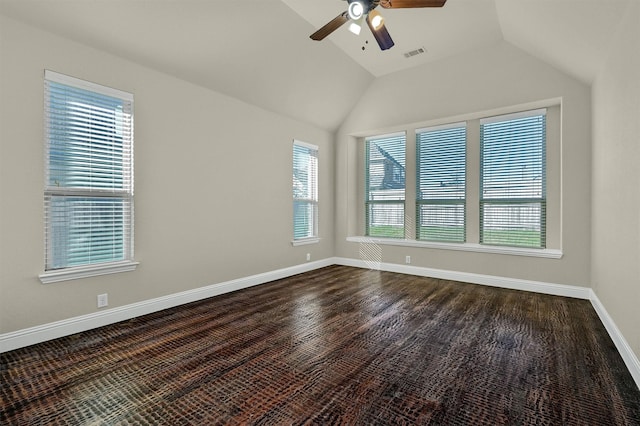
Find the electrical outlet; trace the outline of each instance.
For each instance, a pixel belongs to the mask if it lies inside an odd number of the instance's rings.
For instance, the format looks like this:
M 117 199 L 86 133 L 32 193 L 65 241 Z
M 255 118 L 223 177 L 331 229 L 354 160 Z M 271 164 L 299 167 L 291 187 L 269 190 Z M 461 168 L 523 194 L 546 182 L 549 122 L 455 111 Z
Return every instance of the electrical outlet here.
M 311 255 L 312 254 L 308 253 L 306 255 L 306 260 L 309 261 L 311 260 Z
M 97 295 L 97 307 L 100 308 L 108 306 L 108 294 L 104 293 L 106 294 L 103 294 Z
M 405 258 L 405 262 L 406 264 L 410 264 L 411 262 L 411 256 L 406 256 Z

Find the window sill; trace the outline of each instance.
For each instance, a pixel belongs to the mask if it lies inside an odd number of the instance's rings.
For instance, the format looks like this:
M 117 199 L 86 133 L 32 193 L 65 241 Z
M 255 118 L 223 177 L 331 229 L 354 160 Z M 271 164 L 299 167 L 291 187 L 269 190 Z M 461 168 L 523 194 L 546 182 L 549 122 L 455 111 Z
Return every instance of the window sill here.
M 96 276 L 116 273 L 134 271 L 139 264 L 139 262 L 129 261 L 123 261 L 121 262 L 117 262 L 94 265 L 75 267 L 49 271 L 48 271 L 38 276 L 40 280 L 43 284 L 46 284 L 69 280 L 86 278 Z
M 356 236 L 347 238 L 347 242 L 367 243 L 385 245 L 411 247 L 472 252 L 535 257 L 554 259 L 558 259 L 562 258 L 563 254 L 561 250 L 553 249 L 538 249 L 498 246 L 483 245 L 474 243 L 447 243 L 429 242 L 405 239 L 381 238 Z
M 292 246 L 298 246 L 311 244 L 315 244 L 320 242 L 320 238 L 316 237 L 309 237 L 311 238 L 307 238 L 296 240 L 291 241 Z

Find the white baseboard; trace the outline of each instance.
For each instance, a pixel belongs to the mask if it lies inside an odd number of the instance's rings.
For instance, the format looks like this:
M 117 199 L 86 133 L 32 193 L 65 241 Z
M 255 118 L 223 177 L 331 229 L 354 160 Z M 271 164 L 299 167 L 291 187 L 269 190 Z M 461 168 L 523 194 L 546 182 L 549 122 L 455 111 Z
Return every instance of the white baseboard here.
M 590 300 L 623 359 L 636 383 L 640 389 L 640 362 L 606 310 L 593 291 L 589 288 L 478 274 L 379 262 L 372 262 L 350 258 L 334 257 L 220 283 L 102 311 L 50 323 L 0 335 L 0 353 L 103 326 L 192 302 L 299 274 L 334 264 L 436 278 L 546 294 Z
M 335 258 L 335 263 L 341 265 L 381 270 L 385 271 L 457 281 L 503 288 L 521 290 L 553 295 L 584 299 L 590 299 L 591 289 L 587 287 L 583 287 L 549 283 L 527 280 L 453 271 L 407 265 L 378 262 L 372 262 L 349 258 Z
M 591 291 L 591 295 L 590 300 L 594 308 L 619 352 L 636 383 L 639 389 L 640 387 L 640 361 L 633 351 L 628 343 L 598 298 L 595 292 Z
M 237 279 L 148 300 L 67 319 L 3 334 L 0 334 L 0 353 L 8 351 L 103 326 L 192 302 L 253 286 L 284 278 L 334 264 L 333 257 L 322 260 L 316 261 Z

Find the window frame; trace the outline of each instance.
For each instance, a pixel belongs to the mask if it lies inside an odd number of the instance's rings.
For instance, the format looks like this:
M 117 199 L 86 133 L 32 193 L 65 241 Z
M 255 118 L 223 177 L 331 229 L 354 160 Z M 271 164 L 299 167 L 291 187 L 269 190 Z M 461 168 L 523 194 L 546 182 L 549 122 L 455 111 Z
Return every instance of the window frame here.
M 48 70 L 44 70 L 44 151 L 45 158 L 44 171 L 45 179 L 43 192 L 44 196 L 45 270 L 39 277 L 43 284 L 135 270 L 138 264 L 134 259 L 134 244 L 133 157 L 133 119 L 134 111 L 133 94 Z M 61 85 L 70 87 L 70 91 L 77 90 L 89 92 L 98 99 L 104 101 L 108 98 L 115 98 L 127 105 L 122 132 L 127 134 L 122 136 L 123 144 L 122 163 L 106 167 L 106 175 L 113 179 L 122 179 L 122 188 L 115 186 L 102 188 L 98 185 L 66 182 L 61 185 L 56 179 L 56 186 L 50 183 L 50 158 L 52 149 L 50 128 L 52 130 L 51 116 L 49 112 L 51 96 L 50 88 Z M 55 256 L 53 241 L 52 205 L 54 198 L 58 204 L 74 209 L 73 203 L 101 203 L 118 205 L 117 201 L 121 199 L 122 219 L 122 234 L 121 238 L 122 254 L 121 259 L 103 260 L 90 260 L 85 263 L 74 264 L 66 261 L 58 265 L 52 260 Z M 99 158 L 92 152 L 84 157 L 89 164 Z M 85 179 L 90 179 L 94 174 L 77 174 Z M 120 170 L 117 175 L 113 175 L 113 170 Z M 93 147 L 90 142 L 83 146 Z M 111 241 L 121 241 L 118 237 Z M 97 104 L 90 104 L 95 108 Z
M 292 174 L 293 216 L 292 220 L 293 230 L 293 238 L 291 242 L 294 246 L 318 243 L 320 241 L 319 232 L 319 147 L 313 144 L 294 139 L 292 146 Z M 310 164 L 308 164 L 306 172 L 307 176 L 311 178 L 311 188 L 305 188 L 305 194 L 311 194 L 311 197 L 296 197 L 296 177 L 295 173 L 296 169 L 296 148 L 306 150 L 306 155 L 316 160 Z M 312 219 L 307 222 L 310 224 L 310 231 L 303 237 L 296 237 L 296 207 L 300 202 L 311 206 Z

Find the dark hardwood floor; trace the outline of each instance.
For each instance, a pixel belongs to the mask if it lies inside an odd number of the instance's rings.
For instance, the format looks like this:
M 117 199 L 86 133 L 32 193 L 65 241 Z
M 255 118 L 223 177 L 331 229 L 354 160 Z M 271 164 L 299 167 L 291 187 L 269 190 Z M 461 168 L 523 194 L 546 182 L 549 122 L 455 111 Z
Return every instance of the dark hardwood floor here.
M 561 425 L 640 425 L 640 393 L 589 301 L 339 266 L 333 266 L 21 349 L 0 355 L 0 425 L 243 424 L 322 424 Z

